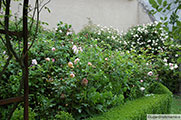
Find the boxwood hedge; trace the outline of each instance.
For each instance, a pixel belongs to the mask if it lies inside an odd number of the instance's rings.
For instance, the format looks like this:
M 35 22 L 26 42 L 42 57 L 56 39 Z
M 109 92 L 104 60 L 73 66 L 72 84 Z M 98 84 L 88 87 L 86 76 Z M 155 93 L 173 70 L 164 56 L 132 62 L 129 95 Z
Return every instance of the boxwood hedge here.
M 96 116 L 92 118 L 86 119 L 89 120 L 145 120 L 148 113 L 149 114 L 168 114 L 170 111 L 170 107 L 172 98 L 172 94 L 165 86 L 160 83 L 155 83 L 150 87 L 150 91 L 152 91 L 152 93 L 147 96 L 131 101 L 126 102 L 124 105 L 121 105 L 113 108 L 109 111 L 100 115 Z

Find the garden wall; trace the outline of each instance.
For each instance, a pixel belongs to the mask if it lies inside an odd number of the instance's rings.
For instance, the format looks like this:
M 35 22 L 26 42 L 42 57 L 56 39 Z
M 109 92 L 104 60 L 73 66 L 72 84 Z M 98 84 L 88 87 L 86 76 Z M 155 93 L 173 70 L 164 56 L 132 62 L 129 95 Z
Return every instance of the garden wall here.
M 60 20 L 66 23 L 71 24 L 72 24 L 73 28 L 76 32 L 80 31 L 84 25 L 88 23 L 88 19 L 86 18 L 91 18 L 92 21 L 96 24 L 100 24 L 104 26 L 114 26 L 112 27 L 117 28 L 121 31 L 124 30 L 124 31 L 128 29 L 130 27 L 135 25 L 140 24 L 151 22 L 151 21 L 148 15 L 147 15 L 139 4 L 137 0 L 51 0 L 51 2 L 47 5 L 50 9 L 52 13 L 48 13 L 47 10 L 43 10 L 41 14 L 41 20 L 49 23 L 49 27 L 48 25 L 47 28 L 51 28 L 56 27 L 56 25 Z M 18 5 L 13 3 L 12 5 L 13 13 L 18 10 Z M 35 1 L 29 1 L 32 3 Z

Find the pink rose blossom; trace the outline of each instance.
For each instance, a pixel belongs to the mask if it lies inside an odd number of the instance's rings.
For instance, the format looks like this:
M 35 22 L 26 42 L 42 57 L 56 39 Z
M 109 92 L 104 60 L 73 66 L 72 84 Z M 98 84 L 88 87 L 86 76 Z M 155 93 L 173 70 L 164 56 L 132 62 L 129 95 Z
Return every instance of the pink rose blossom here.
M 168 64 L 170 65 L 168 66 L 173 67 L 173 64 L 171 63 Z
M 55 62 L 55 59 L 52 59 L 52 62 Z
M 68 65 L 70 68 L 74 68 L 73 63 L 71 62 L 69 62 Z
M 109 60 L 107 59 L 109 58 L 105 58 L 105 61 Z
M 75 74 L 71 73 L 70 76 L 72 78 L 76 77 L 75 76 Z
M 148 71 L 148 76 L 152 76 L 153 74 L 153 72 L 151 70 L 149 73 Z
M 56 50 L 54 46 L 52 49 L 52 51 L 55 51 Z
M 88 82 L 89 81 L 85 78 L 84 78 L 81 83 L 82 85 L 87 86 Z
M 76 45 L 73 45 L 72 50 L 77 49 Z
M 79 51 L 76 45 L 72 45 L 74 46 L 72 47 L 73 53 L 78 54 Z
M 74 64 L 77 64 L 80 60 L 81 59 L 77 58 L 74 60 Z
M 83 50 L 80 46 L 78 49 L 82 52 Z
M 44 59 L 47 61 L 50 61 L 50 58 L 49 57 Z
M 65 98 L 65 94 L 61 94 L 61 97 L 59 98 L 64 99 Z
M 90 62 L 87 63 L 89 64 L 87 65 L 92 66 L 92 63 Z
M 144 80 L 140 80 L 141 84 L 143 81 Z
M 172 71 L 174 68 L 174 64 L 170 63 L 169 62 L 169 66 Z

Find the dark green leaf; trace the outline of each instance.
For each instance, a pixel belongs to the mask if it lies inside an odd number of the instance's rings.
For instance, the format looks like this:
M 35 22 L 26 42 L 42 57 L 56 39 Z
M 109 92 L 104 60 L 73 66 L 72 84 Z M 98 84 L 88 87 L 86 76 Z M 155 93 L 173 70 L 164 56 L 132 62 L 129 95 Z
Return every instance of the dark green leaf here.
M 153 8 L 157 8 L 158 6 L 155 0 L 149 0 L 149 2 L 152 6 Z
M 51 12 L 49 8 L 47 7 L 44 8 L 50 13 Z
M 159 8 L 158 11 L 159 12 L 161 12 L 163 8 Z
M 165 0 L 163 3 L 163 7 L 166 7 L 167 5 L 167 0 Z
M 160 6 L 162 4 L 162 0 L 157 0 L 157 1 L 159 4 Z
M 171 4 L 168 4 L 167 8 L 165 9 L 170 10 Z

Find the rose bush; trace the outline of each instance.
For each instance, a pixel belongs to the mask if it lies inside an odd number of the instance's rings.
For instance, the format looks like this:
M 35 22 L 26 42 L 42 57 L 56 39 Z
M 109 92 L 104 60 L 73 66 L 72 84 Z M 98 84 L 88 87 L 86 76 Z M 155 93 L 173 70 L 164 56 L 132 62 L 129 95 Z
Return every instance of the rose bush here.
M 179 66 L 175 62 L 176 58 L 171 57 L 169 53 L 164 52 L 169 49 L 169 45 L 165 48 L 160 45 L 165 44 L 168 42 L 158 42 L 156 46 L 153 40 L 148 48 L 146 44 L 151 42 L 146 42 L 144 46 L 147 49 L 141 49 L 140 50 L 137 35 L 135 39 L 135 34 L 144 34 L 142 40 L 153 37 L 167 39 L 165 36 L 155 35 L 155 32 L 149 33 L 156 26 L 149 25 L 145 29 L 149 29 L 148 36 L 145 32 L 136 33 L 137 26 L 132 35 L 129 30 L 128 33 L 123 36 L 113 29 L 94 25 L 89 26 L 76 35 L 71 29 L 71 25 L 61 23 L 60 21 L 55 31 L 50 31 L 40 30 L 37 41 L 36 42 L 29 52 L 29 65 L 30 105 L 31 109 L 35 112 L 35 119 L 58 119 L 67 116 L 72 116 L 76 119 L 83 119 L 101 112 L 107 111 L 110 108 L 119 104 L 123 104 L 126 100 L 132 100 L 145 95 L 148 93 L 148 87 L 155 81 L 164 81 L 165 77 L 164 76 L 163 70 L 169 71 L 177 70 Z M 15 65 L 13 59 L 6 72 L 3 76 L 0 82 L 0 99 L 11 97 L 16 95 L 21 77 L 21 72 L 16 64 Z M 4 63 L 8 56 L 3 46 L 0 46 L 2 56 L 0 58 L 1 66 L 4 66 Z M 0 111 L 7 111 L 11 107 L 5 107 L 3 106 Z M 135 41 L 135 46 L 128 44 L 133 42 L 127 42 L 133 40 Z M 2 112 L 0 115 L 4 117 L 8 112 Z M 169 61 L 165 67 L 164 59 L 165 58 Z M 155 52 L 150 52 L 150 46 L 154 48 Z M 159 50 L 159 45 L 163 50 Z M 140 30 L 144 28 L 140 26 Z M 155 51 L 158 48 L 156 52 Z
M 143 51 L 147 51 L 145 54 L 152 64 L 155 64 L 155 69 L 158 73 L 158 78 L 160 82 L 161 82 L 169 88 L 174 93 L 179 91 L 179 83 L 180 85 L 179 76 L 179 71 L 178 67 L 180 63 L 179 57 L 180 55 L 179 49 L 180 51 L 180 45 L 174 42 L 173 38 L 170 37 L 168 33 L 164 30 L 162 26 L 163 26 L 162 23 L 156 21 L 155 23 L 149 23 L 145 25 L 139 25 L 132 28 L 125 34 L 122 36 L 124 41 L 126 41 L 126 49 L 129 50 L 134 50 L 138 54 L 144 54 Z M 164 62 L 165 59 L 168 60 Z

